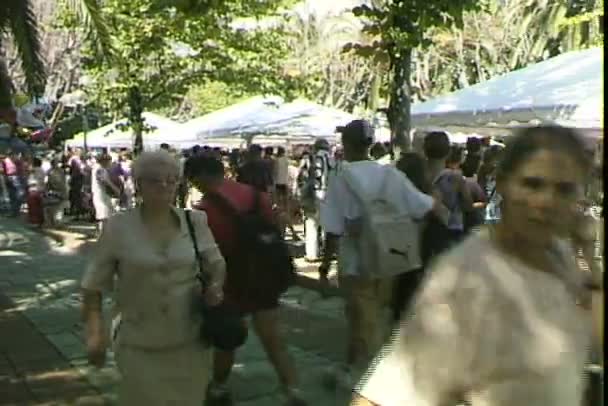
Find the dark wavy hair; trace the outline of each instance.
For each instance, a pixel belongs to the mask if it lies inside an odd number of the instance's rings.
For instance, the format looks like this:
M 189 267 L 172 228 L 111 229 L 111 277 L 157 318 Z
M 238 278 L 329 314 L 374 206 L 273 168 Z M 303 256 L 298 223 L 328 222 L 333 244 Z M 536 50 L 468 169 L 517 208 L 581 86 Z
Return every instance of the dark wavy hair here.
M 450 141 L 447 133 L 442 131 L 430 131 L 424 138 L 423 147 L 425 156 L 429 159 L 443 159 L 447 157 L 450 153 Z
M 224 177 L 224 167 L 221 161 L 214 157 L 205 155 L 196 155 L 187 159 L 184 166 L 184 176 L 189 180 L 193 180 L 199 176 L 218 177 Z
M 553 125 L 543 125 L 545 126 L 528 127 L 518 130 L 514 136 L 509 140 L 498 161 L 496 176 L 498 182 L 505 181 L 512 174 L 535 153 L 544 150 L 564 152 L 573 157 L 583 170 L 588 171 L 592 167 L 581 135 L 575 129 Z
M 405 174 L 416 187 L 423 193 L 430 194 L 431 190 L 431 185 L 428 178 L 428 172 L 425 158 L 418 153 L 412 152 L 402 153 L 396 164 L 396 168 Z

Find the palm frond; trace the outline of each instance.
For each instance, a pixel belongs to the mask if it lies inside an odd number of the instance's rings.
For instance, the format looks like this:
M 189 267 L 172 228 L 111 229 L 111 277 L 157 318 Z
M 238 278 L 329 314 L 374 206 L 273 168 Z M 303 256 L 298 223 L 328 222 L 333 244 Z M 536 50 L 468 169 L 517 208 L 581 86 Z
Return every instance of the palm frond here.
M 46 76 L 44 60 L 41 50 L 41 44 L 38 23 L 30 0 L 14 1 L 9 11 L 10 15 L 8 23 L 9 30 L 14 40 L 21 62 L 22 69 L 25 75 L 27 90 L 32 95 L 39 95 L 43 92 L 46 81 Z
M 2 43 L 0 39 L 0 111 L 10 108 L 12 105 L 12 82 L 7 70 L 6 62 L 2 48 Z
M 97 45 L 97 50 L 101 56 L 108 59 L 112 59 L 113 51 L 112 40 L 109 27 L 107 21 L 104 17 L 102 7 L 99 0 L 65 0 L 68 7 L 75 13 L 77 17 L 82 23 L 85 31 L 85 35 Z

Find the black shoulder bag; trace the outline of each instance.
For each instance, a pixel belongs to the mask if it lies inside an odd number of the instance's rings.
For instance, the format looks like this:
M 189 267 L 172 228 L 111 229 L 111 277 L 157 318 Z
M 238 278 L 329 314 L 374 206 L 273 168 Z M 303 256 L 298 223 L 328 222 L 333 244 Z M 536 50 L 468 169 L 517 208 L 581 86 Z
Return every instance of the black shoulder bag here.
M 223 303 L 215 306 L 208 306 L 201 295 L 199 302 L 200 311 L 203 317 L 203 323 L 201 329 L 201 339 L 218 349 L 225 351 L 232 351 L 244 344 L 247 338 L 248 331 L 239 312 L 230 308 Z M 209 284 L 209 278 L 203 270 L 203 259 L 198 249 L 198 245 L 196 235 L 192 221 L 190 210 L 185 210 L 185 215 L 188 228 L 199 269 L 197 277 L 201 284 L 203 293 Z

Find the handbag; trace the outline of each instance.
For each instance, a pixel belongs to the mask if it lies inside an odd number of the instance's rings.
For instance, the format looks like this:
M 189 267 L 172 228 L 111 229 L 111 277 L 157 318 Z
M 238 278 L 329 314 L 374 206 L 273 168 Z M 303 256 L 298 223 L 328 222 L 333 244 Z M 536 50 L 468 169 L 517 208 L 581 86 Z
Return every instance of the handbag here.
M 248 331 L 241 314 L 237 311 L 229 307 L 223 302 L 215 306 L 211 306 L 207 305 L 201 295 L 197 305 L 203 319 L 200 336 L 203 341 L 220 350 L 225 351 L 232 351 L 241 346 L 246 342 Z M 198 248 L 198 244 L 194 228 L 191 217 L 191 210 L 185 210 L 185 216 L 189 233 L 193 246 L 195 255 L 199 270 L 197 276 L 202 288 L 203 293 L 209 285 L 209 277 L 203 270 L 203 259 Z

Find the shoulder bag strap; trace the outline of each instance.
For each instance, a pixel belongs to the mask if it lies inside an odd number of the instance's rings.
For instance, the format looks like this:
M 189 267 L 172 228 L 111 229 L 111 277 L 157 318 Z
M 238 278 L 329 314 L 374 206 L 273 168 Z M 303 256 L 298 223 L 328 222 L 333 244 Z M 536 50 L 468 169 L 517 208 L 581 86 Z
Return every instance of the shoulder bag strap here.
M 351 168 L 347 167 L 343 169 L 342 174 L 345 184 L 353 196 L 358 200 L 361 205 L 364 212 L 367 212 L 369 204 L 363 197 L 357 182 L 353 177 L 350 169 Z
M 369 213 L 370 209 L 370 201 L 364 197 L 358 182 L 353 178 L 351 170 L 347 167 L 342 170 L 342 173 L 347 187 L 359 202 L 361 204 L 364 214 Z M 379 193 L 382 194 L 385 190 L 388 180 L 389 175 L 388 168 L 385 168 L 382 182 Z
M 197 278 L 200 282 L 204 290 L 207 285 L 208 281 L 206 276 L 203 271 L 203 259 L 200 252 L 198 248 L 198 243 L 191 215 L 192 211 L 190 210 L 184 210 L 185 217 L 190 237 L 193 247 L 195 255 L 196 260 L 198 264 L 199 272 L 198 270 Z

